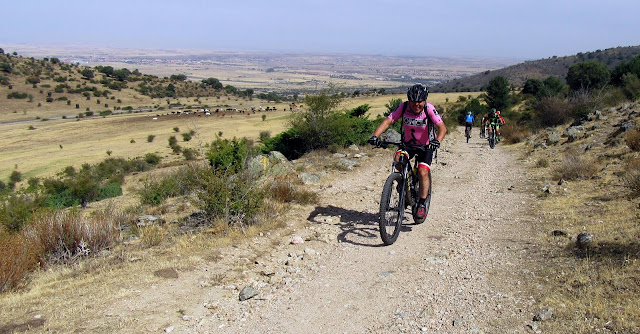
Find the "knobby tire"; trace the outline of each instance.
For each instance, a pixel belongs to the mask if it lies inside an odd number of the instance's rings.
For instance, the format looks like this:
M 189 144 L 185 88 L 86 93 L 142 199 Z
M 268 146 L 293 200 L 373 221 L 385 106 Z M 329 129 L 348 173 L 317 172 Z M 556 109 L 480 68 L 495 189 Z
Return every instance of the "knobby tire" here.
M 494 148 L 496 143 L 495 140 L 495 132 L 493 132 L 489 134 L 489 144 L 491 149 L 493 149 Z
M 403 184 L 403 179 L 401 173 L 392 173 L 387 179 L 383 188 L 380 204 L 379 221 L 380 234 L 382 240 L 385 245 L 392 245 L 397 239 L 401 229 L 402 221 L 404 217 L 405 203 L 405 194 L 404 187 L 402 193 L 398 192 L 398 184 Z

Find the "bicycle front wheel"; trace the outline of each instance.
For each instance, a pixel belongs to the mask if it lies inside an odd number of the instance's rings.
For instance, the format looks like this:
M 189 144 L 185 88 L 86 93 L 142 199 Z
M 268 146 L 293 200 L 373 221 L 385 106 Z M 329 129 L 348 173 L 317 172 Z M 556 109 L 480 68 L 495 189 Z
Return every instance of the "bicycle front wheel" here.
M 402 175 L 399 173 L 392 173 L 387 179 L 384 186 L 380 202 L 379 224 L 381 239 L 385 245 L 391 245 L 396 241 L 399 235 L 404 215 L 405 205 L 405 185 Z

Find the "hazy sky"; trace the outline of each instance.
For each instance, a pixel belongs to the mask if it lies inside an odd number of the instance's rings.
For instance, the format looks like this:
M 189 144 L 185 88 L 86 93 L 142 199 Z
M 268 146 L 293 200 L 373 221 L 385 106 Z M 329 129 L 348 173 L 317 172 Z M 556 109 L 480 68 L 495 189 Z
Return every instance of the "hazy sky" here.
M 320 53 L 345 53 L 426 56 L 450 56 L 533 59 L 567 55 L 619 46 L 640 45 L 640 1 L 636 0 L 421 0 L 206 0 L 116 0 L 104 1 L 82 0 L 11 0 L 3 2 L 0 23 L 0 43 L 15 43 L 35 45 L 77 45 L 122 48 L 235 50 L 278 51 Z

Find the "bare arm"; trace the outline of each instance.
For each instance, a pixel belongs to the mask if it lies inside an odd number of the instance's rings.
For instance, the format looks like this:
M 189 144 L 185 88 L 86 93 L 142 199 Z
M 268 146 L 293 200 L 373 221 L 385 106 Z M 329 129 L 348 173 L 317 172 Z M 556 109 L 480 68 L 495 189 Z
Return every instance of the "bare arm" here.
M 441 123 L 435 124 L 437 133 L 436 140 L 441 141 L 443 140 L 447 132 L 447 130 L 444 122 L 439 122 Z

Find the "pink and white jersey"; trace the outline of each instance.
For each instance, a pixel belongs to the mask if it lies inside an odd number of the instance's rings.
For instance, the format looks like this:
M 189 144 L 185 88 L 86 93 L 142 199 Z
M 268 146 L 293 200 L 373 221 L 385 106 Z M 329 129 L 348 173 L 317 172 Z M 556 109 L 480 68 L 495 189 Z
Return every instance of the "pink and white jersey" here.
M 415 142 L 416 139 L 419 144 L 425 145 L 429 145 L 429 139 L 428 122 L 430 121 L 435 125 L 444 122 L 433 105 L 427 102 L 423 111 L 417 115 L 412 112 L 407 104 L 407 109 L 403 116 L 403 108 L 406 102 L 401 104 L 395 111 L 391 113 L 388 117 L 395 122 L 401 117 L 403 117 L 404 139 L 405 142 Z

